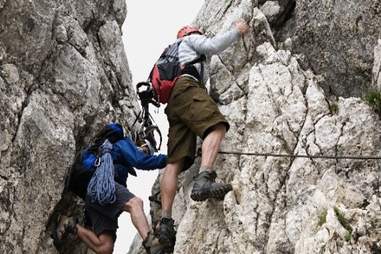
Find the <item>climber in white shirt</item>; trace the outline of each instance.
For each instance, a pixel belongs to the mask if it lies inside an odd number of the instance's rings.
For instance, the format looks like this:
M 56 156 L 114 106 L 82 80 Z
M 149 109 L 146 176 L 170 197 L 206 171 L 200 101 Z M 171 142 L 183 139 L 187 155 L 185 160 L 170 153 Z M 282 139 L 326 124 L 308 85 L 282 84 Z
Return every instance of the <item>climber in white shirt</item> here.
M 193 164 L 196 150 L 196 137 L 203 139 L 200 173 L 196 177 L 191 194 L 191 198 L 196 201 L 203 201 L 210 198 L 223 199 L 226 193 L 232 190 L 232 186 L 228 184 L 215 182 L 216 172 L 212 169 L 221 143 L 230 125 L 221 113 L 213 100 L 208 94 L 204 84 L 207 78 L 203 70 L 204 61 L 187 65 L 187 63 L 199 58 L 203 55 L 210 56 L 221 52 L 230 46 L 249 30 L 247 23 L 240 19 L 226 32 L 217 35 L 211 38 L 206 37 L 198 28 L 188 26 L 184 27 L 178 32 L 177 37 L 181 42 L 178 47 L 178 60 L 186 68 L 176 82 L 170 93 L 167 106 L 165 110 L 169 123 L 168 146 L 168 162 L 161 180 L 161 193 L 162 215 L 158 228 L 160 242 L 168 245 L 170 250 L 174 248 L 176 234 L 172 217 L 172 207 L 177 188 L 177 175 L 187 169 Z

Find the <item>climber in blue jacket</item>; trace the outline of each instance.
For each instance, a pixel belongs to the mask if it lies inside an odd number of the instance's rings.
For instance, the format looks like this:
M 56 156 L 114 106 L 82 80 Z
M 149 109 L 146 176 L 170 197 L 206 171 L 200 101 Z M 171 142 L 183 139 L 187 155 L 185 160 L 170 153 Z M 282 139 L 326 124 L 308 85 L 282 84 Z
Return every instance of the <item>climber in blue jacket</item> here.
M 85 227 L 75 223 L 72 218 L 63 216 L 60 221 L 57 231 L 58 239 L 62 239 L 67 234 L 77 235 L 83 241 L 93 250 L 97 253 L 112 253 L 116 236 L 116 231 L 118 227 L 118 217 L 124 211 L 130 213 L 132 222 L 138 231 L 143 240 L 143 244 L 148 253 L 155 253 L 154 249 L 160 248 L 158 241 L 150 231 L 150 228 L 143 209 L 143 201 L 130 192 L 127 188 L 126 182 L 128 174 L 137 175 L 133 167 L 144 170 L 151 170 L 165 167 L 167 158 L 165 155 L 154 155 L 149 143 L 141 141 L 138 147 L 129 137 L 124 137 L 122 126 L 116 123 L 112 123 L 106 125 L 96 136 L 93 144 L 83 150 L 77 158 L 72 170 L 69 189 L 82 198 L 85 202 Z M 101 204 L 90 199 L 87 190 L 90 180 L 96 169 L 97 159 L 100 146 L 104 143 L 106 139 L 112 144 L 112 148 L 110 152 L 114 168 L 115 192 L 116 200 L 110 204 Z

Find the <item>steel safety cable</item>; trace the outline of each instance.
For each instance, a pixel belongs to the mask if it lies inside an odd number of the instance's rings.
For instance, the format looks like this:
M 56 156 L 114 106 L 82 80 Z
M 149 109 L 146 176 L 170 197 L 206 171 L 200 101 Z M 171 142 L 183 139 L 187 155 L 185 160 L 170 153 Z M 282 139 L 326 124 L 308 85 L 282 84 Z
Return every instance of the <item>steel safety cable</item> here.
M 298 154 L 294 155 L 288 154 L 265 153 L 253 152 L 249 152 L 229 151 L 220 151 L 217 153 L 223 154 L 244 155 L 252 156 L 273 157 L 282 157 L 297 158 L 301 158 L 322 159 L 332 159 L 339 160 L 343 159 L 358 160 L 381 160 L 381 156 L 362 156 L 342 155 L 304 155 Z

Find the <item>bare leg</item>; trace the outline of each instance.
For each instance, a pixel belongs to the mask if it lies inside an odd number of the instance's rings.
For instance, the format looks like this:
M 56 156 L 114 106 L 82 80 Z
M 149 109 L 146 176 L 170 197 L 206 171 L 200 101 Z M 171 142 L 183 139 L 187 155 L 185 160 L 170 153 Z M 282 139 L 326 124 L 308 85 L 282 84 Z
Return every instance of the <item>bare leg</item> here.
M 78 235 L 81 240 L 86 243 L 86 245 L 94 251 L 99 254 L 112 254 L 114 245 L 112 236 L 110 234 L 104 233 L 98 236 L 93 232 L 77 224 L 77 229 Z
M 221 123 L 214 126 L 212 131 L 207 135 L 203 142 L 202 147 L 202 151 L 201 168 L 207 169 L 211 171 L 222 141 L 224 137 L 226 132 L 226 128 L 224 124 Z
M 221 123 L 214 126 L 210 133 L 206 137 L 202 145 L 202 155 L 200 171 L 195 180 L 191 194 L 191 198 L 195 201 L 203 201 L 210 198 L 214 198 L 218 200 L 222 200 L 226 194 L 228 192 L 232 190 L 232 186 L 229 184 L 219 183 L 215 183 L 216 173 L 213 169 L 213 165 L 220 147 L 220 145 L 225 135 L 226 131 L 225 125 Z
M 167 164 L 163 175 L 160 184 L 161 195 L 162 213 L 162 217 L 171 218 L 172 214 L 172 207 L 174 199 L 176 194 L 177 188 L 177 177 L 180 172 L 181 169 L 183 164 L 183 161 L 177 161 L 179 162 L 171 163 Z
M 131 220 L 135 227 L 138 231 L 139 235 L 141 236 L 143 240 L 147 238 L 150 228 L 146 217 L 144 213 L 143 205 L 143 201 L 139 198 L 138 197 L 134 197 L 126 203 L 124 205 L 124 211 L 129 212 L 131 216 Z

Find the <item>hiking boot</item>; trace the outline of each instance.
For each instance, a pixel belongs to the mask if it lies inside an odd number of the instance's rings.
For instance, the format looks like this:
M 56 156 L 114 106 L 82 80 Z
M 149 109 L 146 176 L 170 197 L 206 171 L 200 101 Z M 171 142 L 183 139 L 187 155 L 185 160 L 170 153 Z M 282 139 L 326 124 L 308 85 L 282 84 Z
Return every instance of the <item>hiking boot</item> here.
M 169 252 L 173 252 L 176 240 L 176 232 L 174 228 L 174 220 L 170 218 L 166 218 L 164 217 L 160 219 L 159 230 L 159 239 L 160 243 L 167 247 L 166 248 L 165 251 Z
M 76 223 L 77 225 L 77 220 L 72 217 L 69 217 L 65 215 L 61 215 L 58 217 L 56 229 L 53 232 L 52 236 L 55 245 L 60 246 L 69 238 L 72 239 L 76 239 L 77 237 L 77 230 Z
M 225 196 L 228 192 L 232 190 L 231 184 L 219 183 L 215 183 L 215 179 L 217 175 L 215 171 L 210 172 L 206 171 L 202 171 L 196 176 L 192 191 L 191 192 L 191 199 L 195 201 L 203 201 L 209 198 L 214 198 L 218 200 L 223 200 Z
M 168 247 L 160 243 L 158 238 L 151 232 L 149 232 L 147 238 L 144 240 L 142 244 L 148 254 L 162 254 L 166 253 L 166 248 Z

